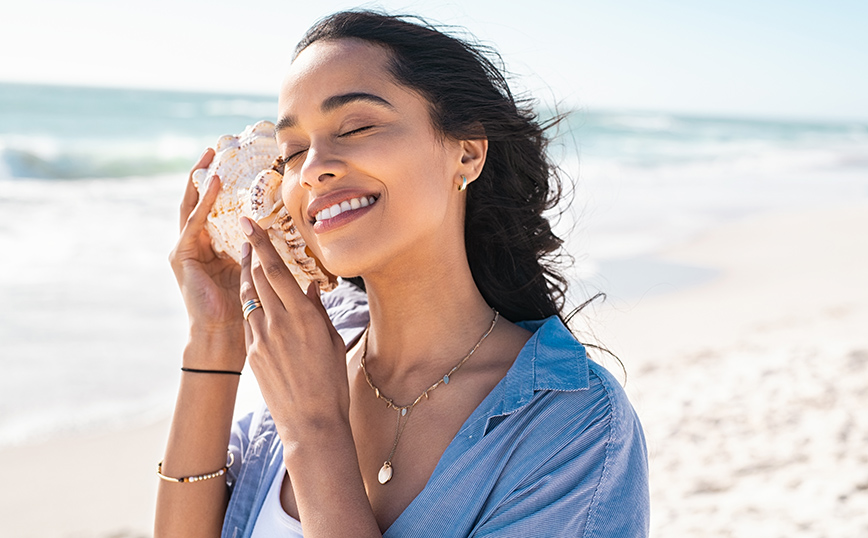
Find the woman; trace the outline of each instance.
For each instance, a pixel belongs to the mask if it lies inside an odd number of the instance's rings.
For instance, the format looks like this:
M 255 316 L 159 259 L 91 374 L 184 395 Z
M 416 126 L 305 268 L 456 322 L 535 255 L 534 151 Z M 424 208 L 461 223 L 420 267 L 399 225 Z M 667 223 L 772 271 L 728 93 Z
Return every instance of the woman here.
M 558 201 L 556 177 L 544 151 L 545 139 L 531 112 L 518 108 L 498 70 L 474 47 L 426 26 L 368 11 L 335 14 L 313 27 L 299 45 L 280 94 L 276 135 L 284 163 L 283 199 L 311 251 L 332 274 L 362 278 L 367 296 L 346 282 L 322 300 L 317 289 L 302 293 L 256 223 L 241 219 L 249 238 L 240 267 L 213 255 L 203 225 L 220 183 L 215 177 L 200 200 L 190 184 L 182 206 L 182 234 L 171 259 L 190 317 L 190 339 L 183 358 L 184 372 L 161 475 L 168 478 L 196 477 L 195 483 L 161 481 L 155 534 L 195 536 L 307 536 L 646 536 L 648 524 L 647 463 L 641 427 L 621 388 L 603 368 L 591 362 L 559 318 L 565 281 L 548 260 L 560 243 L 541 213 Z M 248 360 L 268 407 L 231 426 L 238 376 Z M 206 167 L 214 153 L 207 151 L 196 167 Z

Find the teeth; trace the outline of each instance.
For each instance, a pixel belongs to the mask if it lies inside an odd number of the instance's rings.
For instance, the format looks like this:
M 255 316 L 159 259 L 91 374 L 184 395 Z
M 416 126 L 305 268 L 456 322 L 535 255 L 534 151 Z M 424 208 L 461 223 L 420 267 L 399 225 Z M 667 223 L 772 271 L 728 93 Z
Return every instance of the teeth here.
M 373 204 L 377 199 L 373 196 L 354 198 L 325 208 L 317 213 L 315 217 L 317 221 L 321 221 L 336 217 L 343 212 L 363 208 Z

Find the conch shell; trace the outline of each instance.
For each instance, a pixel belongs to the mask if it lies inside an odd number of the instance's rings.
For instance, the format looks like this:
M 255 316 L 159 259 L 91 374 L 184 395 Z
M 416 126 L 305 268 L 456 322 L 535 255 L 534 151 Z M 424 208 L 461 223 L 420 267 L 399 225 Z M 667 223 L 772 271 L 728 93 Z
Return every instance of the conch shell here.
M 224 135 L 217 142 L 215 156 L 209 168 L 194 171 L 192 180 L 199 192 L 203 194 L 207 178 L 217 174 L 221 181 L 221 190 L 207 219 L 206 227 L 211 236 L 213 249 L 220 255 L 228 256 L 240 263 L 242 245 L 247 239 L 239 227 L 239 217 L 245 216 L 257 222 L 268 234 L 277 251 L 303 290 L 315 281 L 323 291 L 330 291 L 336 286 L 336 278 L 321 267 L 306 247 L 283 203 L 280 190 L 283 177 L 275 165 L 279 152 L 274 136 L 274 124 L 268 121 L 260 121 L 236 136 Z

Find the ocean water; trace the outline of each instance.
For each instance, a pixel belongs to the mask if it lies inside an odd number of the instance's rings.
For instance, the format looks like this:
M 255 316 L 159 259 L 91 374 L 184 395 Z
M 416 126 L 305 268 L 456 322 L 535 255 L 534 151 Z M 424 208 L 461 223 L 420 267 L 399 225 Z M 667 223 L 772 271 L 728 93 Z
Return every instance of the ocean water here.
M 275 97 L 0 84 L 0 285 L 0 356 L 0 448 L 74 431 L 117 428 L 166 416 L 173 405 L 187 320 L 167 259 L 178 232 L 177 210 L 190 164 L 222 134 L 237 132 L 256 121 L 275 117 Z M 574 185 L 571 205 L 564 207 L 556 226 L 574 259 L 575 303 L 599 289 L 623 301 L 705 281 L 715 275 L 709 268 L 677 266 L 653 258 L 654 253 L 721 223 L 753 212 L 832 205 L 868 198 L 868 124 L 690 117 L 664 113 L 578 110 L 562 122 L 552 148 Z M 243 376 L 248 398 L 253 398 L 252 375 Z

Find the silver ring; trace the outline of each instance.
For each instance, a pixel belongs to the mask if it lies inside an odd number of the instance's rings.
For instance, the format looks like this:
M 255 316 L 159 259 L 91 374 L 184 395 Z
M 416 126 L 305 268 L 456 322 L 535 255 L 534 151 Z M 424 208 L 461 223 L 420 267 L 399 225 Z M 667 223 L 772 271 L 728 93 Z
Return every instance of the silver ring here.
M 255 310 L 263 307 L 259 299 L 251 299 L 247 301 L 242 305 L 243 316 L 246 321 L 250 314 Z

